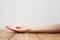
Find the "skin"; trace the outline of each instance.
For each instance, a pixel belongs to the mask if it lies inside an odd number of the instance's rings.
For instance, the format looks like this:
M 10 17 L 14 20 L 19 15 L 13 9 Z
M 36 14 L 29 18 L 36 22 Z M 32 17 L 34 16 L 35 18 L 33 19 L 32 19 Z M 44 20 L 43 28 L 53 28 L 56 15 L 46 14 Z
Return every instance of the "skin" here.
M 13 28 L 9 26 L 6 26 L 6 28 L 15 32 L 51 32 L 49 33 L 53 32 L 52 33 L 56 32 L 60 32 L 60 24 L 53 24 L 55 25 L 50 25 L 42 27 L 32 28 L 25 27 L 21 26 L 16 26 L 16 28 Z

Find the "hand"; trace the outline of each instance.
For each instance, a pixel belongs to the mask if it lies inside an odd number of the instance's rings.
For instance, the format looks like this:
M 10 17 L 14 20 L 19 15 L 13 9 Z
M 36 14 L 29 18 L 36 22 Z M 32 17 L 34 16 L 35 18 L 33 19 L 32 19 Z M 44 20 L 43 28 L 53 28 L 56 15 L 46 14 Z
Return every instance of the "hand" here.
M 21 27 L 23 26 L 19 27 L 21 26 L 16 26 L 16 28 L 13 28 L 9 26 L 4 26 L 8 29 L 16 32 L 29 32 L 30 30 L 30 29 L 26 27 Z

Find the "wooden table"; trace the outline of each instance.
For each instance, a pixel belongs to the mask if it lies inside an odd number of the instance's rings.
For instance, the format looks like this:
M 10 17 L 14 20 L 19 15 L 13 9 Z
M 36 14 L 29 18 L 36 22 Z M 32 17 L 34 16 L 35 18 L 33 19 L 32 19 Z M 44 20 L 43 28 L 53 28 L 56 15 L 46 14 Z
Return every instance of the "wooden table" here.
M 7 30 L 1 30 L 0 33 L 0 40 L 60 40 L 60 33 L 52 33 L 54 34 L 50 33 L 17 33 Z

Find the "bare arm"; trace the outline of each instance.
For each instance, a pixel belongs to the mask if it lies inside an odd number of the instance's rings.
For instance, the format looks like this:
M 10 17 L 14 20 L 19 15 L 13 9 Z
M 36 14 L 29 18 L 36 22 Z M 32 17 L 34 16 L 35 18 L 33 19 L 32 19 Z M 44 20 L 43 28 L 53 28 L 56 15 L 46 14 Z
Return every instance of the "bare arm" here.
M 33 28 L 29 28 L 21 27 L 12 28 L 8 26 L 5 27 L 8 28 L 10 30 L 18 32 L 60 32 L 60 24 L 53 24 L 55 25 L 50 25 L 42 27 Z
M 35 29 L 31 28 L 30 31 L 31 32 L 60 32 L 60 24 L 53 24 L 55 25 L 50 25 L 42 27 L 34 28 Z

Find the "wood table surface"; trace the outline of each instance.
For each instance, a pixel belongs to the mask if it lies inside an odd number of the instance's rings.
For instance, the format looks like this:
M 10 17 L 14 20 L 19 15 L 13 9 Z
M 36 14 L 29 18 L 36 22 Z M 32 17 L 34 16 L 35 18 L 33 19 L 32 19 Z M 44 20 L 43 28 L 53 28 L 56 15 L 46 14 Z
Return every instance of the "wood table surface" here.
M 19 33 L 13 32 L 9 30 L 0 30 L 0 40 L 60 40 L 60 33 Z

